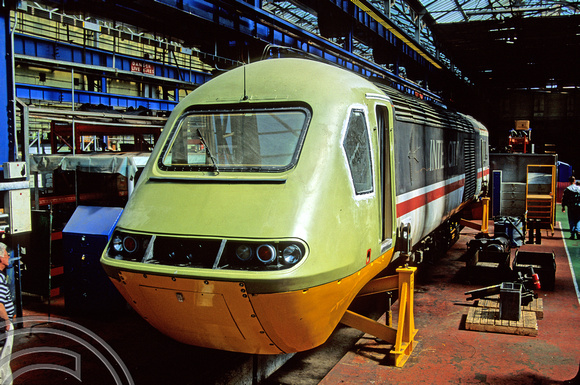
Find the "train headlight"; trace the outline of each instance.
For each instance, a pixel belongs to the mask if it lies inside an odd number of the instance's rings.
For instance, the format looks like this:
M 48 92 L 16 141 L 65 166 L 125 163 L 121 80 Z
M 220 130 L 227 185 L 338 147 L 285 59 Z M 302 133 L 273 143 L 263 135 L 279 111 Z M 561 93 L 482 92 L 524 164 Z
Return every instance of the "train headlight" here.
M 107 249 L 107 256 L 114 259 L 136 261 L 141 261 L 147 248 L 151 239 L 151 236 L 136 234 L 128 234 L 118 230 L 116 230 L 112 236 Z
M 246 240 L 236 241 L 238 240 L 227 241 L 219 260 L 218 267 L 222 269 L 232 269 L 262 271 L 268 271 L 291 268 L 306 258 L 307 254 L 307 248 L 305 244 L 298 240 L 264 240 L 260 241 Z
M 303 255 L 302 251 L 299 246 L 295 245 L 296 244 L 292 244 L 284 248 L 282 255 L 283 260 L 285 264 L 291 265 L 296 263 L 301 259 Z
M 241 245 L 237 247 L 236 252 L 236 256 L 242 261 L 248 261 L 252 256 L 252 248 L 247 245 Z
M 112 243 L 112 248 L 117 252 L 122 252 L 123 250 L 122 240 L 120 236 L 117 235 L 113 238 Z
M 257 250 L 257 258 L 262 262 L 266 264 L 274 261 L 276 257 L 276 252 L 275 248 L 271 245 L 267 244 L 262 244 L 264 245 L 259 246 Z

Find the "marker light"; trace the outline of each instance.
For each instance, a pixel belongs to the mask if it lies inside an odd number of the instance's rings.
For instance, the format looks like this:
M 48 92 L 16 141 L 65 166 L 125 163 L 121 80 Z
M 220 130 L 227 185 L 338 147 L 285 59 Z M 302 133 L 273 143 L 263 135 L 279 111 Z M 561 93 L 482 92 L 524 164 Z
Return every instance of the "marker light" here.
M 241 245 L 237 247 L 236 252 L 236 256 L 242 261 L 248 261 L 252 256 L 252 250 L 249 246 L 245 245 Z
M 134 238 L 130 236 L 126 236 L 123 240 L 123 246 L 125 250 L 129 253 L 132 253 L 136 251 L 138 246 L 137 242 Z
M 272 246 L 268 244 L 264 244 L 260 246 L 259 246 L 257 250 L 257 256 L 260 261 L 264 263 L 270 263 L 275 260 L 276 255 L 276 251 L 273 246 Z
M 282 255 L 284 263 L 289 264 L 294 264 L 298 262 L 302 257 L 302 252 L 300 248 L 296 245 L 292 244 L 292 245 L 287 246 L 283 251 Z

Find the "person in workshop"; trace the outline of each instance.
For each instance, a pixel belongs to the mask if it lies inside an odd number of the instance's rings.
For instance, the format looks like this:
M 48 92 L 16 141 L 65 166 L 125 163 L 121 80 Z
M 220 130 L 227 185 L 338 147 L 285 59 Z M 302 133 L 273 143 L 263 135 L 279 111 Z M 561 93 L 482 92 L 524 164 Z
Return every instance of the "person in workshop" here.
M 570 176 L 569 181 L 570 185 L 564 190 L 561 205 L 562 203 L 562 212 L 566 212 L 566 207 L 568 210 L 568 218 L 570 229 L 571 234 L 569 239 L 575 239 L 580 231 L 580 187 L 575 182 L 575 176 Z
M 5 244 L 0 242 L 0 318 L 5 321 L 5 327 L 7 332 L 10 328 L 10 320 L 14 317 L 15 309 L 10 289 L 7 282 L 6 273 L 6 269 L 9 265 L 9 255 Z

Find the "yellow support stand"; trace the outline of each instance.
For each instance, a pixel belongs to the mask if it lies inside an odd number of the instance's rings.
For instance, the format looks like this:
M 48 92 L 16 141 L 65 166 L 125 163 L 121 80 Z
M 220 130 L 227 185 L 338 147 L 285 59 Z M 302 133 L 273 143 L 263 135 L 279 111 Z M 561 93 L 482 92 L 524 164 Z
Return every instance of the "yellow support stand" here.
M 489 207 L 490 197 L 482 197 L 482 220 L 481 224 L 473 221 L 469 221 L 464 219 L 460 219 L 460 224 L 466 227 L 471 228 L 476 230 L 480 230 L 481 233 L 487 234 L 489 230 Z
M 380 278 L 371 281 L 360 291 L 359 296 L 373 294 L 399 289 L 399 301 L 398 330 L 389 325 L 385 325 L 356 313 L 348 310 L 341 319 L 341 323 L 372 335 L 393 345 L 390 354 L 393 359 L 395 366 L 402 367 L 410 356 L 417 343 L 414 338 L 418 330 L 415 329 L 413 308 L 414 274 L 417 268 L 415 267 L 401 267 L 396 270 L 398 275 Z
M 482 200 L 482 206 L 483 210 L 482 215 L 482 219 L 481 232 L 485 234 L 489 233 L 488 232 L 489 218 L 489 204 L 490 198 L 488 197 L 483 197 Z

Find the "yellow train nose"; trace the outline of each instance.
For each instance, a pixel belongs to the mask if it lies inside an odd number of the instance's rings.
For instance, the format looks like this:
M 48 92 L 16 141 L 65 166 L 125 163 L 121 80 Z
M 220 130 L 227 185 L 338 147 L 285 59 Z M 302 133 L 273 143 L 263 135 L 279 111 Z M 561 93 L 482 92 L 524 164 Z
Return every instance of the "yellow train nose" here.
M 252 307 L 243 282 L 228 282 L 181 278 L 126 272 L 119 273 L 120 281 L 113 281 L 119 290 L 136 311 L 153 326 L 168 336 L 181 342 L 198 346 L 224 350 L 261 354 L 278 354 L 282 352 L 270 339 L 262 327 Z
M 267 293 L 249 293 L 244 281 L 222 281 L 174 275 L 168 275 L 167 270 L 156 273 L 142 273 L 105 264 L 105 269 L 116 287 L 137 312 L 153 326 L 169 337 L 184 343 L 209 348 L 254 354 L 280 354 L 307 350 L 323 344 L 340 321 L 351 302 L 362 287 L 388 265 L 392 257 L 393 248 L 357 272 L 341 279 L 299 290 Z

